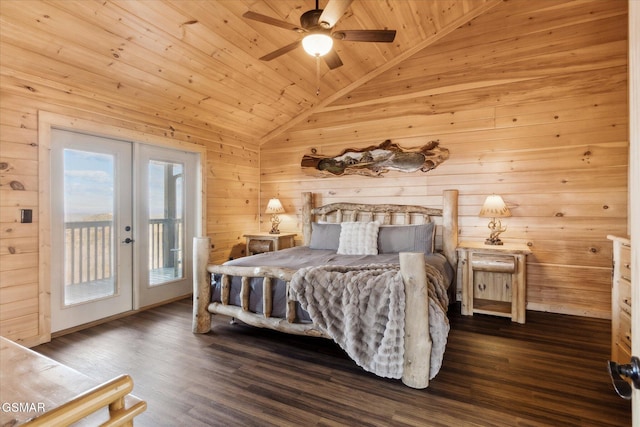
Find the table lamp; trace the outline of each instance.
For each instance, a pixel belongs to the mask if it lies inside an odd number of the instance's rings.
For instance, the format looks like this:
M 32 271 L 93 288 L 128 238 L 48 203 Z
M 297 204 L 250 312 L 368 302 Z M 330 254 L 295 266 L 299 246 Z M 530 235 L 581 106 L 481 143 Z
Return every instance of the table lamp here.
M 487 227 L 491 230 L 489 238 L 485 239 L 485 244 L 490 245 L 503 245 L 503 243 L 498 236 L 507 229 L 501 225 L 501 221 L 497 218 L 511 217 L 511 213 L 501 196 L 493 194 L 487 197 L 479 214 L 480 217 L 485 217 L 492 218 Z
M 269 200 L 265 213 L 272 215 L 271 219 L 272 227 L 269 233 L 272 234 L 279 234 L 280 232 L 278 228 L 280 223 L 280 218 L 279 220 L 278 214 L 286 212 L 278 198 L 273 198 Z

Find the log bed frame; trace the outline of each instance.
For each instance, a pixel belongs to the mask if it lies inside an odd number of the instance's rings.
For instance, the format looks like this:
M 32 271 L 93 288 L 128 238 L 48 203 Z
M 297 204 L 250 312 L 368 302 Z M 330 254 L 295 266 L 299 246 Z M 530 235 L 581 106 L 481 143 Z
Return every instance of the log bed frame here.
M 252 326 L 268 328 L 286 333 L 331 338 L 312 323 L 295 323 L 295 301 L 289 297 L 289 283 L 296 270 L 286 268 L 213 265 L 208 264 L 210 239 L 206 237 L 195 237 L 193 264 L 194 298 L 192 333 L 208 333 L 211 329 L 211 314 L 220 314 L 230 316 Z M 308 245 L 311 238 L 311 224 L 315 219 L 332 222 L 381 220 L 385 224 L 416 224 L 436 221 L 435 249 L 445 256 L 455 272 L 457 263 L 456 247 L 458 242 L 458 190 L 444 190 L 443 195 L 443 208 L 433 208 L 408 205 L 336 203 L 314 208 L 312 193 L 303 193 L 302 226 L 304 238 L 303 244 Z M 405 349 L 402 383 L 413 388 L 427 388 L 429 380 L 430 358 L 432 344 L 429 334 L 427 283 L 423 253 L 400 253 L 400 270 L 404 281 L 406 298 L 405 317 Z M 288 301 L 286 309 L 286 318 L 271 317 L 273 278 L 286 281 Z M 263 300 L 264 314 L 257 314 L 249 311 L 250 278 L 263 277 Z M 242 276 L 241 295 L 242 306 L 229 305 L 229 291 L 232 276 Z M 222 302 L 211 302 L 210 274 L 221 274 Z M 449 288 L 455 293 L 455 279 Z

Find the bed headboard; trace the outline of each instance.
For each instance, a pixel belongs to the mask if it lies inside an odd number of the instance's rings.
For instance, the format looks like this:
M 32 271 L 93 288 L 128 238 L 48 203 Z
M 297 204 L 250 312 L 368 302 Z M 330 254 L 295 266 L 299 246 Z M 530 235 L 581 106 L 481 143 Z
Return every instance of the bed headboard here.
M 383 224 L 420 224 L 434 221 L 436 225 L 436 237 L 435 241 L 436 251 L 443 253 L 451 265 L 455 269 L 457 262 L 456 248 L 458 243 L 458 190 L 443 190 L 443 206 L 438 208 L 410 205 L 378 204 L 336 203 L 315 207 L 313 200 L 313 194 L 309 192 L 302 193 L 303 199 L 303 208 L 302 212 L 303 244 L 308 246 L 311 239 L 312 221 L 325 221 L 339 223 L 345 221 L 379 221 Z

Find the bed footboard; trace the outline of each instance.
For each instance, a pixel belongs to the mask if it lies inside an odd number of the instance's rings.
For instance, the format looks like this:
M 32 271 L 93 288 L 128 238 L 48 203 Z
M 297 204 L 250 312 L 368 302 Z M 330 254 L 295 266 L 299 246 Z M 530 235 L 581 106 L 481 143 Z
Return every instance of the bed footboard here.
M 296 323 L 295 309 L 297 302 L 289 297 L 289 283 L 296 270 L 274 267 L 252 267 L 217 265 L 208 265 L 208 258 L 209 238 L 203 237 L 194 238 L 194 260 L 193 265 L 194 295 L 192 333 L 208 333 L 211 328 L 211 314 L 220 314 L 235 318 L 245 323 L 253 326 L 271 329 L 292 334 L 330 338 L 327 334 L 311 323 Z M 277 279 L 284 281 L 287 286 L 286 294 L 288 298 L 285 318 L 271 317 L 271 308 L 273 304 L 271 290 L 273 281 Z M 249 278 L 262 278 L 264 314 L 259 314 L 249 311 L 249 297 L 250 291 Z M 229 289 L 232 276 L 242 277 L 241 301 L 241 306 L 229 305 Z M 221 302 L 211 302 L 211 274 L 221 274 L 222 290 Z

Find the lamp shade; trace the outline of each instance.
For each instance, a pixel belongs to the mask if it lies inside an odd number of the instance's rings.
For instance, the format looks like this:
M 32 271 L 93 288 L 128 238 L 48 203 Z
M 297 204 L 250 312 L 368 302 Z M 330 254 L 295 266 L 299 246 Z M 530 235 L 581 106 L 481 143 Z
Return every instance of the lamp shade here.
M 489 195 L 486 199 L 483 205 L 479 214 L 480 217 L 500 218 L 503 217 L 511 217 L 511 213 L 501 196 L 497 195 Z
M 302 43 L 304 49 L 309 55 L 314 56 L 323 56 L 327 54 L 331 49 L 333 45 L 333 39 L 329 35 L 321 33 L 314 33 L 308 35 L 303 38 Z
M 273 198 L 269 200 L 265 213 L 268 214 L 275 214 L 284 213 L 285 211 L 280 201 L 276 198 Z

